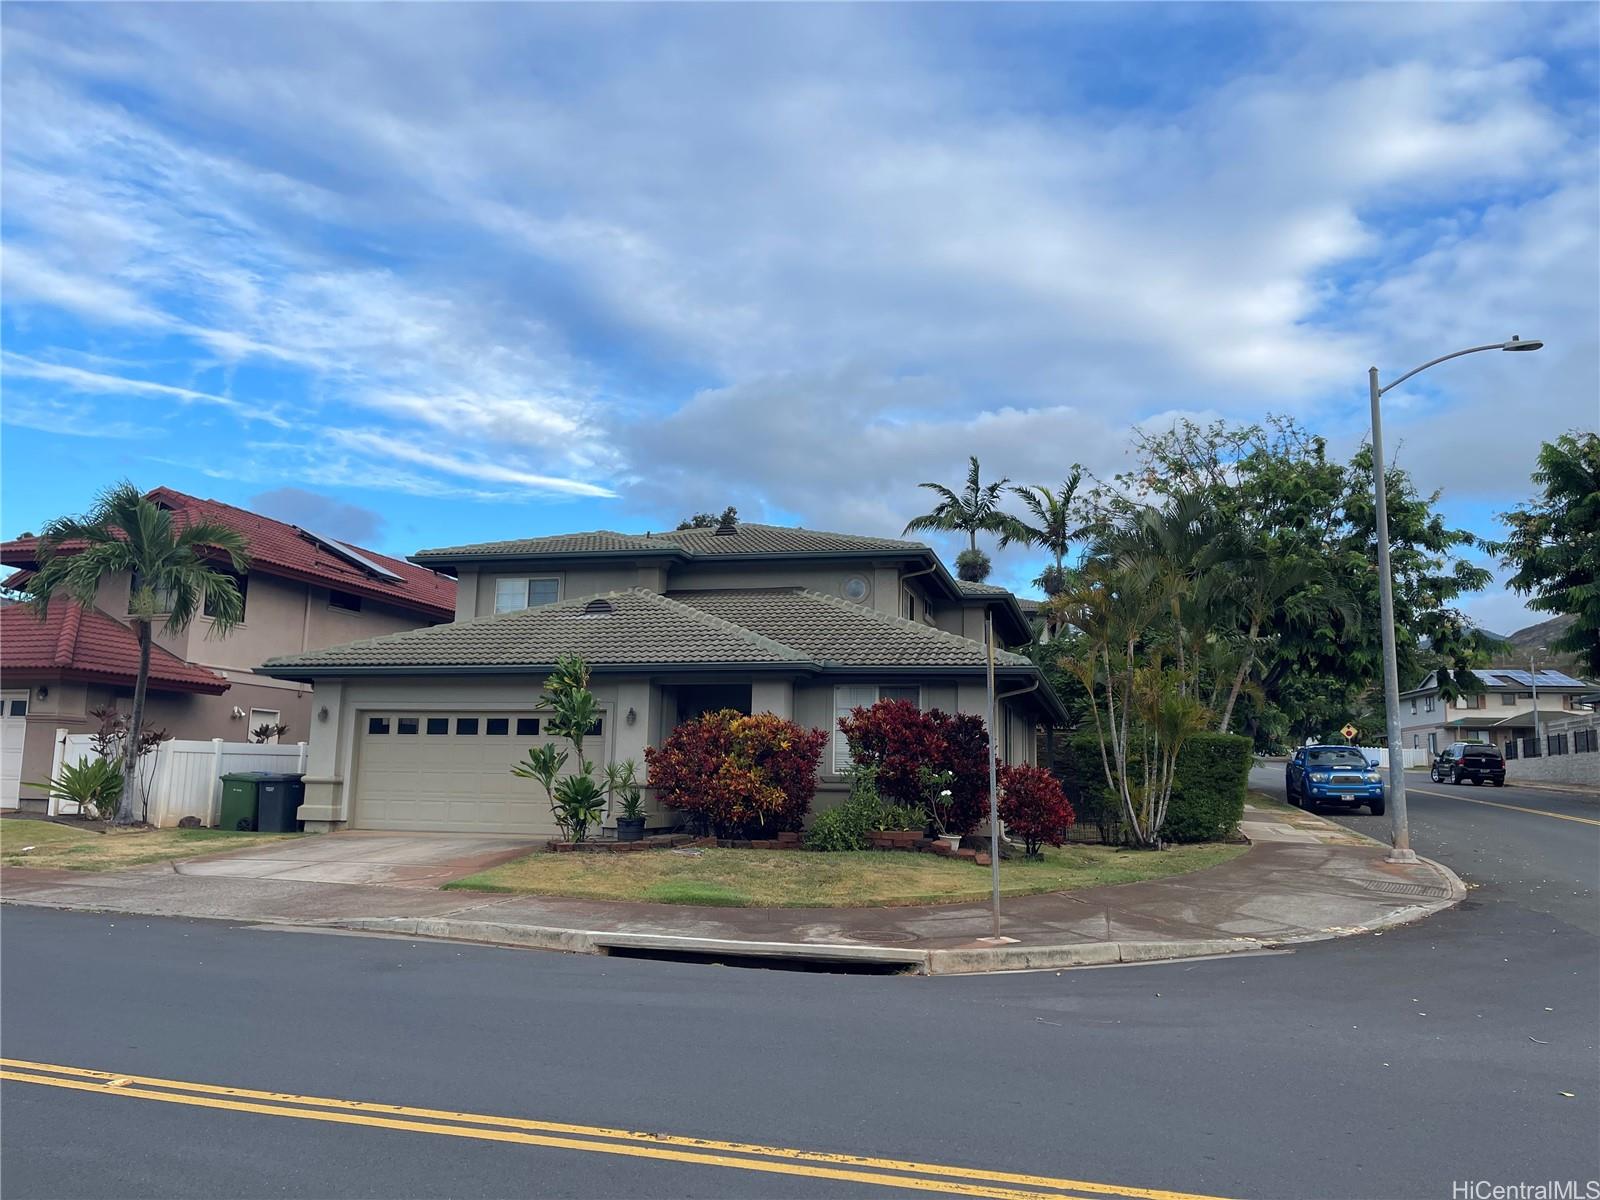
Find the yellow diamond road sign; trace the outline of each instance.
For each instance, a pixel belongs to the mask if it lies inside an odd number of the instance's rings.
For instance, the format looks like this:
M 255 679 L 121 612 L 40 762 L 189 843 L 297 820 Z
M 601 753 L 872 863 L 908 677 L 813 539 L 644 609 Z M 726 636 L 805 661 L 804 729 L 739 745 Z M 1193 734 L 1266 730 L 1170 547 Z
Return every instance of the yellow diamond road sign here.
M 1357 728 L 1352 724 L 1346 724 L 1341 731 L 1347 740 L 1354 738 L 1358 732 Z

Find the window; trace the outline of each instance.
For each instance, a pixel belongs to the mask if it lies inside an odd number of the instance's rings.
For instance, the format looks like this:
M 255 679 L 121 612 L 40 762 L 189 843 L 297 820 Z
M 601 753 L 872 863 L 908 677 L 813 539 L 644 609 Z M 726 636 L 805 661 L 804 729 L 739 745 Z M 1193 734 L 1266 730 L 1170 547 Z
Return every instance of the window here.
M 370 717 L 368 725 L 368 735 L 387 735 L 390 731 L 390 723 L 387 717 Z
M 1428 738 L 1429 751 L 1430 755 L 1437 756 L 1438 752 L 1438 737 L 1437 733 L 1429 733 Z
M 449 733 L 449 719 L 442 717 L 431 717 L 426 720 L 425 730 L 428 735 L 444 735 Z
M 170 592 L 163 589 L 156 589 L 154 596 L 154 613 L 167 613 L 171 611 L 172 605 Z M 130 590 L 129 609 L 132 616 L 133 596 L 144 587 L 142 576 L 138 571 L 133 571 L 130 577 Z
M 917 596 L 907 588 L 904 594 L 904 609 L 903 614 L 906 619 L 913 621 L 917 620 L 918 612 Z
M 1571 711 L 1574 709 L 1574 696 L 1569 693 L 1562 696 L 1564 710 Z
M 603 732 L 603 719 L 597 719 L 587 732 L 587 736 L 600 736 Z
M 9 703 L 7 709 L 7 715 L 14 717 L 22 717 L 26 716 L 28 708 L 28 701 L 25 699 L 12 699 Z
M 509 734 L 509 718 L 487 718 L 486 723 L 486 734 L 492 736 L 502 736 Z
M 1416 734 L 1412 734 L 1412 748 L 1420 748 L 1420 735 Z
M 350 612 L 360 612 L 362 608 L 362 597 L 351 593 L 331 589 L 329 596 L 329 607 Z
M 554 603 L 559 599 L 559 579 L 552 577 L 511 577 L 497 579 L 495 583 L 495 614 L 501 614 Z
M 1468 695 L 1459 697 L 1457 703 L 1459 708 L 1468 709 L 1482 709 L 1485 705 L 1486 697 L 1481 694 Z
M 1417 700 L 1414 698 L 1409 701 L 1409 711 L 1411 715 L 1416 715 L 1418 712 Z
M 228 570 L 223 570 L 218 572 L 232 579 L 239 594 L 241 621 L 243 618 L 246 606 L 248 586 L 248 577 Z M 215 617 L 216 613 L 213 605 L 208 598 L 203 606 L 203 614 L 208 617 Z
M 1425 712 L 1433 712 L 1435 709 L 1435 704 L 1434 697 L 1430 695 L 1424 698 Z
M 397 721 L 397 733 L 403 735 L 416 735 L 419 730 L 419 719 L 414 718 L 399 718 Z
M 478 734 L 479 724 L 478 718 L 468 718 L 464 717 L 456 720 L 456 734 L 469 736 Z
M 1517 702 L 1517 695 L 1511 692 L 1501 693 L 1501 700 L 1502 706 L 1515 706 Z
M 279 736 L 276 730 L 281 718 L 281 712 L 277 710 L 271 710 L 251 708 L 248 715 L 247 730 L 250 740 L 255 741 L 256 731 L 264 726 L 273 730 L 265 740 L 267 744 L 278 744 Z
M 881 700 L 906 700 L 921 708 L 921 690 L 919 686 L 884 686 L 868 684 L 864 685 L 837 685 L 834 690 L 835 708 L 833 730 L 833 761 L 835 774 L 843 774 L 849 770 L 851 761 L 848 743 L 837 725 L 838 719 L 848 717 L 854 708 L 871 706 Z
M 516 724 L 516 733 L 520 736 L 527 736 L 538 735 L 540 728 L 540 723 L 538 718 L 518 718 Z

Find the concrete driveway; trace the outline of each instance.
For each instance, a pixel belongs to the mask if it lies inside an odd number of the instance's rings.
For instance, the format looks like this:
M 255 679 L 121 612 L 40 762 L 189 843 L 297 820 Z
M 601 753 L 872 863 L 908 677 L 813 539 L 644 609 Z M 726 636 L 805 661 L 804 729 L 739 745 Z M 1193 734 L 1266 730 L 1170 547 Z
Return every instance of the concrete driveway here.
M 270 843 L 255 848 L 174 864 L 176 872 L 183 875 L 325 883 L 381 885 L 414 888 L 436 888 L 449 880 L 479 871 L 539 849 L 545 840 L 509 835 L 344 831 Z

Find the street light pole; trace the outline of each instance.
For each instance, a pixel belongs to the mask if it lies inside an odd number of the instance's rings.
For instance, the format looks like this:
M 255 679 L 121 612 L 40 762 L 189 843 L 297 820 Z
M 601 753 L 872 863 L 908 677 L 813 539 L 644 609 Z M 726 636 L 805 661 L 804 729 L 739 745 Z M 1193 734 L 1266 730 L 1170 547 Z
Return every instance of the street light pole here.
M 1539 754 L 1543 756 L 1545 749 L 1542 740 L 1537 679 L 1538 670 L 1536 664 L 1538 656 L 1534 653 L 1530 653 L 1530 678 L 1532 690 L 1532 695 L 1535 744 Z
M 1533 351 L 1542 348 L 1543 342 L 1536 339 L 1523 340 L 1514 335 L 1509 341 L 1472 347 L 1430 360 L 1382 386 L 1376 366 L 1369 369 L 1376 535 L 1379 575 L 1384 684 L 1389 768 L 1388 804 L 1391 817 L 1392 848 L 1387 861 L 1399 863 L 1416 862 L 1416 856 L 1410 845 L 1401 738 L 1397 654 L 1387 507 L 1387 494 L 1381 420 L 1381 395 L 1430 367 L 1460 356 L 1491 350 L 1512 351 Z M 1537 723 L 1537 702 L 1535 698 L 1535 719 Z
M 1392 840 L 1391 862 L 1416 862 L 1416 857 L 1410 846 L 1406 801 L 1399 696 L 1397 653 L 1387 507 L 1386 466 L 1382 441 L 1381 394 L 1378 369 L 1372 366 L 1369 370 L 1376 534 L 1379 576 L 1384 685 Z
M 992 901 L 992 938 L 998 941 L 1001 937 L 1000 904 L 1000 868 L 998 803 L 997 790 L 997 757 L 998 721 L 995 675 L 994 642 L 995 637 L 992 607 L 985 606 L 985 621 L 987 708 L 988 739 L 989 815 Z

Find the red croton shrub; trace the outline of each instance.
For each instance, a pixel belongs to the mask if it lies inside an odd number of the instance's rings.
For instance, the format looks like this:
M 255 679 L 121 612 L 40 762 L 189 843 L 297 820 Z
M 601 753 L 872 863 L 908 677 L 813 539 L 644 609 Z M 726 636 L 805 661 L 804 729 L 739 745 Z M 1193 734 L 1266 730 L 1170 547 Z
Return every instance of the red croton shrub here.
M 838 721 L 856 763 L 877 767 L 876 783 L 880 796 L 893 803 L 927 807 L 931 799 L 923 793 L 918 769 L 952 772 L 951 795 L 938 814 L 943 827 L 952 833 L 967 834 L 987 815 L 987 734 L 981 718 L 971 714 L 950 714 L 937 710 L 924 712 L 906 700 L 885 700 L 868 707 L 859 707 Z
M 660 745 L 645 750 L 649 782 L 662 802 L 690 816 L 703 830 L 725 838 L 769 838 L 780 832 L 799 830 L 815 790 L 818 763 L 827 734 L 821 730 L 809 730 L 773 714 L 743 715 L 733 709 L 703 714 L 680 725 Z
M 1033 766 L 1001 766 L 999 773 L 1000 795 L 999 813 L 1008 834 L 1022 837 L 1028 857 L 1037 857 L 1043 845 L 1061 846 L 1067 829 L 1075 823 L 1075 813 L 1058 780 L 1048 770 Z

